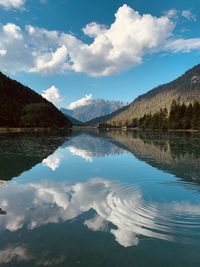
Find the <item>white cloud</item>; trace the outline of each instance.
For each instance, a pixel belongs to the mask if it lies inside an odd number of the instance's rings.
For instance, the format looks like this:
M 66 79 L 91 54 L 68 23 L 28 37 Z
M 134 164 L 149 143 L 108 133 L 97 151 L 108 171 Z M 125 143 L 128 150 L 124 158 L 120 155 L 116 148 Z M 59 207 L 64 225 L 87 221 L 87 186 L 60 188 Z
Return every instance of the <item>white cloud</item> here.
M 56 104 L 62 100 L 62 98 L 58 89 L 54 84 L 53 86 L 52 86 L 46 90 L 45 89 L 41 95 L 49 101 L 55 104 Z
M 22 35 L 20 27 L 19 27 L 12 23 L 7 23 L 7 24 L 3 26 L 3 30 L 5 34 L 5 36 L 6 34 L 8 38 L 10 37 L 14 39 L 22 39 Z
M 11 9 L 15 8 L 13 9 L 18 9 L 22 8 L 26 1 L 27 0 L 0 0 L 0 6 L 4 7 L 6 9 Z
M 192 10 L 178 10 L 173 8 L 173 9 L 168 10 L 164 12 L 165 16 L 171 19 L 177 19 L 181 17 L 182 17 L 190 21 L 196 21 L 197 17 L 196 19 L 196 15 L 195 15 L 190 11 Z
M 72 69 L 77 72 L 84 72 L 94 76 L 104 76 L 113 74 L 137 65 L 143 62 L 143 55 L 151 53 L 159 49 L 160 47 L 170 35 L 174 26 L 172 22 L 165 16 L 158 18 L 152 16 L 148 14 L 140 15 L 138 12 L 126 5 L 121 6 L 115 15 L 115 20 L 113 24 L 105 30 L 105 28 L 99 31 L 99 28 L 96 23 L 91 26 L 91 24 L 87 25 L 84 30 L 85 33 L 89 32 L 89 36 L 96 36 L 93 42 L 89 45 L 77 43 L 74 48 L 70 47 L 69 54 L 73 63 L 72 65 Z
M 0 47 L 7 50 L 7 54 L 3 62 L 0 63 L 0 69 L 7 71 L 18 71 L 37 72 L 45 74 L 68 71 L 82 72 L 92 76 L 104 76 L 113 74 L 141 63 L 145 54 L 151 53 L 157 50 L 171 33 L 174 26 L 172 22 L 165 16 L 158 18 L 152 16 L 148 14 L 142 16 L 136 11 L 126 5 L 122 5 L 115 15 L 115 20 L 113 24 L 109 26 L 101 25 L 94 22 L 85 26 L 83 30 L 85 34 L 95 39 L 90 44 L 84 43 L 80 40 L 72 35 L 54 31 L 49 31 L 31 26 L 26 26 L 24 31 L 16 25 L 12 24 L 13 37 L 19 37 L 17 44 L 13 39 L 5 38 L 5 31 L 0 28 Z M 10 32 L 11 26 L 6 25 L 6 33 Z M 11 62 L 17 62 L 16 68 Z M 17 49 L 17 53 L 13 53 L 12 51 Z
M 67 49 L 63 44 L 61 48 L 60 46 L 55 52 L 49 53 L 45 53 L 36 57 L 35 64 L 35 65 L 31 70 L 30 68 L 30 72 L 41 72 L 45 74 L 53 73 L 62 65 L 61 70 L 69 69 L 68 64 L 66 63 L 68 55 Z
M 94 38 L 98 36 L 100 34 L 104 34 L 106 32 L 107 28 L 107 26 L 105 25 L 98 24 L 94 22 L 91 23 L 86 25 L 86 27 L 82 29 L 84 33 L 85 34 L 92 38 Z
M 93 99 L 92 94 L 87 94 L 89 95 L 86 95 L 82 98 L 70 103 L 67 108 L 72 110 L 79 107 L 85 106 L 91 104 Z
M 196 21 L 196 15 L 192 14 L 191 10 L 183 10 L 181 14 L 182 16 L 183 17 L 190 21 Z
M 195 38 L 191 39 L 176 39 L 166 44 L 166 49 L 171 51 L 174 52 L 190 52 L 192 50 L 200 50 L 200 38 Z
M 177 18 L 178 11 L 177 10 L 173 8 L 174 9 L 167 10 L 169 11 L 164 12 L 165 16 L 169 18 Z
M 166 48 L 169 44 L 173 45 L 176 39 L 173 35 L 173 30 L 175 26 L 173 19 L 178 12 L 174 9 L 170 10 L 163 16 L 159 17 L 155 17 L 150 14 L 140 15 L 138 12 L 126 5 L 122 5 L 115 14 L 115 19 L 113 23 L 107 26 L 93 22 L 88 24 L 83 28 L 83 32 L 91 38 L 91 43 L 85 43 L 71 34 L 67 34 L 63 32 L 52 31 L 28 25 L 23 29 L 13 23 L 9 23 L 5 25 L 0 25 L 0 50 L 7 52 L 2 56 L 1 52 L 0 70 L 8 72 L 34 72 L 42 74 L 46 74 L 63 73 L 71 71 L 85 73 L 94 77 L 112 75 L 136 66 L 142 63 L 146 55 L 163 51 L 166 52 Z M 194 18 L 190 11 L 185 10 L 182 15 L 190 19 Z M 191 41 L 182 39 L 186 42 Z M 190 48 L 193 49 L 192 43 Z M 190 39 L 195 41 L 197 39 Z

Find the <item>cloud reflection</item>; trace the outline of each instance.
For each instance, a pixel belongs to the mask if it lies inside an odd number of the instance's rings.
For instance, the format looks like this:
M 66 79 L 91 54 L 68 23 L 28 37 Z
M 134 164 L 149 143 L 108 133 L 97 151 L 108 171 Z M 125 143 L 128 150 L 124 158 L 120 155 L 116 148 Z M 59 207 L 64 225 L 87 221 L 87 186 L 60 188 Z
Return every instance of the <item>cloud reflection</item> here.
M 93 161 L 93 153 L 90 151 L 83 149 L 78 148 L 73 146 L 69 146 L 68 148 L 71 154 L 74 155 L 79 156 L 86 161 L 91 162 Z
M 59 168 L 60 165 L 63 158 L 63 156 L 60 151 L 56 151 L 56 152 L 49 156 L 45 159 L 42 162 L 42 164 L 48 167 L 53 171 L 54 171 L 58 168 Z
M 130 185 L 123 185 L 112 181 L 99 178 L 94 178 L 84 183 L 76 183 L 72 185 L 68 185 L 64 183 L 58 183 L 46 181 L 38 183 L 27 184 L 9 183 L 5 186 L 0 195 L 0 206 L 5 207 L 9 214 L 0 220 L 0 230 L 16 231 L 25 226 L 30 230 L 50 223 L 58 223 L 73 219 L 82 214 L 92 209 L 96 212 L 94 217 L 89 219 L 85 220 L 84 224 L 90 229 L 94 231 L 110 231 L 114 236 L 117 242 L 125 247 L 133 246 L 138 244 L 140 235 L 157 238 L 164 240 L 175 241 L 180 237 L 184 240 L 188 240 L 193 238 L 193 234 L 192 225 L 196 230 L 195 235 L 197 236 L 200 229 L 200 204 L 195 204 L 187 202 L 173 202 L 167 203 L 149 202 L 145 201 L 141 192 L 137 187 Z M 116 227 L 110 229 L 108 226 L 109 222 Z
M 13 260 L 18 261 L 29 261 L 31 258 L 27 250 L 24 246 L 10 246 L 0 251 L 0 263 L 3 264 L 7 264 L 13 261 Z

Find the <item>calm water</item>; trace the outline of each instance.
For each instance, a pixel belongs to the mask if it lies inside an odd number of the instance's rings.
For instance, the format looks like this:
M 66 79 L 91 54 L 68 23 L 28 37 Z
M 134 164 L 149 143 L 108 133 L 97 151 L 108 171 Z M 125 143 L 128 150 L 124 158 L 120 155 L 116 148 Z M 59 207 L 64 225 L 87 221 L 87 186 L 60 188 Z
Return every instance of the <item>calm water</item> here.
M 6 135 L 0 136 L 0 180 L 7 180 L 6 184 L 0 181 L 0 207 L 8 214 L 0 214 L 0 266 L 29 267 L 33 266 L 88 267 L 122 267 L 165 266 L 169 267 L 200 266 L 200 135 L 196 134 L 182 133 L 171 134 L 163 133 L 121 131 L 93 132 L 73 132 L 66 136 L 48 136 Z

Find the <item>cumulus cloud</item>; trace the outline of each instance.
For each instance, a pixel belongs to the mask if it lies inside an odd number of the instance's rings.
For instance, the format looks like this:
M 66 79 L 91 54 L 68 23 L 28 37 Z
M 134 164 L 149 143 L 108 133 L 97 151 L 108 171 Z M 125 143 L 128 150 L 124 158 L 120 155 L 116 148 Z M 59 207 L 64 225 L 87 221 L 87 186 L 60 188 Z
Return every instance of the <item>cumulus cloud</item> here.
M 29 70 L 31 71 L 29 72 L 42 72 L 45 74 L 53 73 L 61 66 L 62 66 L 61 70 L 69 69 L 68 68 L 68 64 L 64 62 L 66 62 L 67 61 L 68 53 L 66 46 L 62 45 L 62 46 L 55 50 L 57 51 L 50 53 L 45 53 L 35 58 L 35 66 Z
M 166 51 L 166 44 L 171 42 L 174 43 L 173 30 L 175 26 L 173 19 L 177 11 L 172 9 L 163 16 L 159 17 L 155 17 L 150 14 L 140 14 L 135 10 L 127 5 L 123 5 L 116 11 L 114 22 L 110 25 L 104 25 L 93 22 L 88 24 L 83 28 L 83 32 L 92 39 L 90 43 L 86 43 L 71 34 L 55 31 L 50 31 L 30 25 L 26 25 L 24 29 L 12 23 L 4 25 L 0 25 L 0 50 L 5 52 L 1 53 L 0 69 L 7 72 L 15 72 L 20 71 L 44 74 L 64 73 L 69 71 L 85 73 L 95 77 L 112 75 L 136 66 L 142 63 L 146 55 Z M 186 10 L 182 12 L 182 16 L 186 17 L 191 20 L 194 18 L 190 11 Z
M 54 84 L 53 86 L 52 86 L 46 90 L 43 91 L 42 96 L 48 100 L 49 101 L 55 104 L 56 104 L 62 100 L 62 98 L 58 89 Z
M 84 33 L 85 34 L 92 38 L 94 38 L 101 34 L 104 34 L 106 32 L 107 28 L 107 26 L 105 25 L 98 24 L 94 22 L 91 23 L 86 25 L 86 27 L 82 29 Z
M 92 94 L 88 94 L 87 96 L 87 93 L 84 97 L 75 101 L 70 103 L 67 108 L 71 110 L 72 110 L 79 107 L 86 106 L 90 104 L 91 104 L 93 99 Z
M 7 24 L 3 26 L 3 31 L 5 34 L 7 38 L 18 39 L 22 39 L 22 35 L 20 27 L 19 27 L 12 23 L 7 23 Z
M 22 8 L 26 1 L 27 0 L 0 0 L 0 6 L 6 9 L 11 9 L 15 8 L 13 9 L 18 9 Z
M 73 69 L 78 72 L 86 72 L 93 76 L 104 76 L 113 74 L 137 65 L 143 62 L 143 55 L 153 52 L 159 48 L 170 34 L 174 26 L 172 22 L 165 16 L 158 18 L 152 16 L 148 14 L 140 15 L 138 12 L 126 5 L 121 6 L 115 15 L 115 20 L 113 24 L 105 30 L 104 28 L 99 31 L 97 25 L 91 25 L 85 27 L 85 33 L 89 32 L 89 36 L 91 36 L 91 30 L 93 36 L 95 36 L 93 43 L 89 45 L 81 44 L 82 49 L 80 54 L 72 50 L 71 57 L 74 63 L 73 65 Z

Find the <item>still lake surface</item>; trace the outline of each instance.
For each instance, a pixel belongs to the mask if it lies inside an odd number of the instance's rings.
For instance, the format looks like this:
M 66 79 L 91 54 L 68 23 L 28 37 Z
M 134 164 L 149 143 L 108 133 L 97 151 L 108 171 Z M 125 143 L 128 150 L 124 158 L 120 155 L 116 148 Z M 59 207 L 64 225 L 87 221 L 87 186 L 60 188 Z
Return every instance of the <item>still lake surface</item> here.
M 66 136 L 24 135 L 20 134 L 0 135 L 0 180 L 8 180 L 0 188 L 0 207 L 8 213 L 0 216 L 0 266 L 29 267 L 35 266 L 86 267 L 122 267 L 165 266 L 169 267 L 200 266 L 200 135 L 196 133 L 169 133 L 130 131 L 90 131 L 80 132 L 71 132 Z

